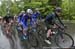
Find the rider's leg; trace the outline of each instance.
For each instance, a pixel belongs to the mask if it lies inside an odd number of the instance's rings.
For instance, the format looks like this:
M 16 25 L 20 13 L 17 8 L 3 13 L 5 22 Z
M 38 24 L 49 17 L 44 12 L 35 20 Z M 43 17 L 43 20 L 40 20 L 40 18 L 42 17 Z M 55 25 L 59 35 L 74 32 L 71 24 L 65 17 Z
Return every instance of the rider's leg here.
M 46 43 L 51 44 L 51 42 L 49 40 L 51 36 L 51 29 L 49 29 L 47 33 L 47 37 L 45 41 Z
M 15 44 L 11 34 L 7 26 L 6 32 L 6 36 L 9 41 L 11 48 L 14 48 L 14 44 Z
M 26 35 L 27 35 L 28 26 L 23 24 L 22 23 L 23 34 Z
M 24 27 L 23 30 L 24 39 L 27 39 L 27 33 L 28 27 Z
M 27 29 L 25 27 L 23 30 L 23 34 L 26 35 L 27 35 Z
M 47 37 L 48 39 L 51 35 L 51 29 L 49 29 L 47 33 Z

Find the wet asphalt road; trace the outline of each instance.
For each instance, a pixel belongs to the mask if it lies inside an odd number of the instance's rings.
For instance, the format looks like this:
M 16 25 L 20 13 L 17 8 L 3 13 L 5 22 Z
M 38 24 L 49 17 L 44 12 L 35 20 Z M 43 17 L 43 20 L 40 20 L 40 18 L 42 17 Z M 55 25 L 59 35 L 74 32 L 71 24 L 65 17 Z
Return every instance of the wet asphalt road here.
M 0 28 L 0 49 L 11 49 L 10 46 L 9 40 L 2 34 L 1 25 Z M 73 38 L 75 42 L 75 23 L 67 23 L 66 25 L 68 26 L 67 33 L 69 33 Z M 20 49 L 21 49 L 20 44 L 19 38 L 17 36 L 17 40 L 16 44 L 18 45 L 17 48 Z M 51 47 L 58 47 L 54 44 L 52 44 Z M 75 43 L 74 44 L 75 46 Z
M 0 27 L 0 49 L 10 49 L 10 46 L 9 41 L 2 33 L 1 26 Z
M 1 25 L 0 28 L 0 49 L 12 49 L 10 45 L 10 43 L 8 39 L 7 39 L 5 35 L 4 36 L 1 29 Z M 20 45 L 20 41 L 17 35 L 16 36 L 17 39 L 13 41 L 15 41 L 15 45 L 16 49 L 22 49 Z

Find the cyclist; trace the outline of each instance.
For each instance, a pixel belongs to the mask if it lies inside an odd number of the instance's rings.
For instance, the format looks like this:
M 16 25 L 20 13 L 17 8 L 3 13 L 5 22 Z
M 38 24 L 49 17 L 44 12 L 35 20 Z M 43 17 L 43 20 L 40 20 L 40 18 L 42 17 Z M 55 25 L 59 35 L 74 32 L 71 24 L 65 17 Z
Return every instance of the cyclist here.
M 19 26 L 18 29 L 21 30 L 23 29 L 21 27 L 23 23 L 24 18 L 23 20 L 23 16 L 25 13 L 25 11 L 20 11 L 22 12 L 18 15 L 17 19 L 18 25 Z
M 11 47 L 15 48 L 14 45 L 14 41 L 13 36 L 12 32 L 13 34 L 12 30 L 13 18 L 12 16 L 8 15 L 6 15 L 3 19 L 3 33 L 5 34 L 8 39 L 10 43 Z
M 27 33 L 29 23 L 30 25 L 30 26 L 34 27 L 35 25 L 33 24 L 36 24 L 36 20 L 37 22 L 36 17 L 33 13 L 32 9 L 27 9 L 26 14 L 24 14 L 22 19 L 23 23 L 22 25 L 23 27 L 23 33 L 27 38 Z
M 41 14 L 38 8 L 35 8 L 34 13 L 34 15 L 38 17 L 39 15 L 39 18 Z
M 57 23 L 56 20 L 58 20 L 61 25 L 64 26 L 64 25 L 59 17 L 60 15 L 61 17 L 61 8 L 60 7 L 56 7 L 53 13 L 48 15 L 47 16 L 45 20 L 45 21 L 47 25 L 48 30 L 47 33 L 47 37 L 45 41 L 46 42 L 49 44 L 51 44 L 50 40 L 49 42 L 49 38 L 50 38 L 52 34 L 55 34 L 55 32 L 52 32 L 52 28 L 56 28 L 57 27 L 56 24 Z
M 28 39 L 28 34 L 27 33 L 28 27 L 28 23 L 30 23 L 30 26 L 32 24 L 29 22 L 31 22 L 31 16 L 33 13 L 34 12 L 30 9 L 27 9 L 26 13 L 23 13 L 22 17 L 21 15 L 21 19 L 19 23 L 21 23 L 22 29 L 22 31 L 20 35 L 22 35 L 20 37 L 22 41 L 23 39 L 22 44 L 25 48 L 27 46 L 28 49 L 29 49 L 28 42 L 28 40 L 25 44 L 26 39 Z M 30 21 L 28 22 L 29 19 Z
M 4 31 L 7 36 L 7 37 L 11 37 L 11 36 L 12 29 L 11 28 L 13 24 L 13 17 L 11 16 L 6 15 L 3 19 L 4 25 Z
M 33 26 L 31 27 L 35 27 L 37 23 L 37 19 L 39 15 L 38 14 L 37 12 L 32 13 L 34 12 L 31 10 L 30 10 L 27 12 L 30 18 L 30 24 Z
M 26 22 L 24 21 L 28 19 L 25 19 L 24 15 L 25 17 L 25 11 L 21 11 L 21 13 L 19 15 L 17 19 L 18 23 L 18 28 L 17 28 L 19 32 L 22 32 L 20 33 L 19 34 L 22 41 L 23 39 L 23 35 L 25 34 L 26 35 L 24 32 L 24 25 L 28 23 L 26 23 L 27 21 Z M 25 36 L 24 39 L 26 39 Z M 26 28 L 26 27 L 25 26 L 25 28 Z
M 39 45 L 38 48 L 42 49 L 42 45 L 39 38 L 38 33 L 36 29 L 38 22 L 38 16 L 40 15 L 35 15 L 31 9 L 27 9 L 27 13 L 29 17 L 30 21 L 30 27 L 33 27 L 31 28 L 33 32 L 31 32 L 35 35 L 34 36 L 37 40 Z
M 23 13 L 22 20 L 21 19 L 22 23 L 21 23 L 23 28 L 23 30 L 24 38 L 27 39 L 27 33 L 29 22 L 31 27 L 35 27 L 37 23 L 37 16 L 35 16 L 32 10 L 33 9 L 27 9 L 26 13 L 24 15 Z
M 22 18 L 24 13 L 25 15 L 25 11 L 21 11 L 21 13 L 19 15 L 17 20 L 20 26 L 22 23 Z
M 23 33 L 24 37 L 22 38 L 27 39 L 27 35 L 28 25 L 30 24 L 31 27 L 35 27 L 37 22 L 37 16 L 35 16 L 32 10 L 33 9 L 27 9 L 26 13 L 24 14 L 22 14 L 24 15 L 20 17 L 22 18 L 20 21 L 21 25 L 22 24 L 23 29 Z M 21 23 L 21 22 L 22 22 L 23 23 Z
M 24 39 L 27 39 L 27 35 L 28 25 L 28 21 L 29 17 L 26 12 L 24 15 L 23 13 L 22 22 L 23 31 Z

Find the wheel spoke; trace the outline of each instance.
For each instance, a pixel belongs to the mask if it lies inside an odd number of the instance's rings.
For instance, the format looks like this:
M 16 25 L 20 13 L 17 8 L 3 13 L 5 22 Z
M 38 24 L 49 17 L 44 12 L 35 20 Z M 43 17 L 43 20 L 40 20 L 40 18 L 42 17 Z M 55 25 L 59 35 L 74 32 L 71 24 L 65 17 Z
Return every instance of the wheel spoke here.
M 60 35 L 57 35 L 55 40 L 57 41 L 55 41 L 57 45 L 58 46 L 62 48 L 68 48 L 72 46 L 73 44 L 73 40 L 71 36 L 65 33 L 61 34 L 63 35 L 63 40 Z

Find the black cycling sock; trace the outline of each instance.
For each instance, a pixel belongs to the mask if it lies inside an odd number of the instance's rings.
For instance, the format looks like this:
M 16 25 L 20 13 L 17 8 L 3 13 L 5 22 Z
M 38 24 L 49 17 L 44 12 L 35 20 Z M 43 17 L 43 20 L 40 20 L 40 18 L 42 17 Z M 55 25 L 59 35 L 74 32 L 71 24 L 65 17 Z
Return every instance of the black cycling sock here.
M 46 40 L 49 40 L 49 37 L 47 37 Z

